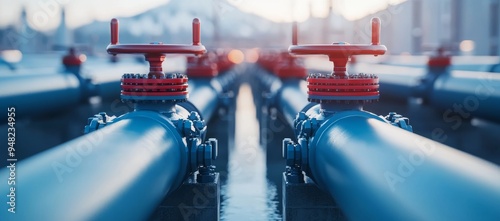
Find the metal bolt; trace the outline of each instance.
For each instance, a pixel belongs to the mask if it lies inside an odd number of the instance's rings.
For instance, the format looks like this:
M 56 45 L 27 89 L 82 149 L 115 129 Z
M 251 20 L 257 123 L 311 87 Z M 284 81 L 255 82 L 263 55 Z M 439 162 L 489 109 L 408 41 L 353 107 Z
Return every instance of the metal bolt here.
M 204 129 L 205 127 L 205 125 L 203 121 L 193 121 L 194 123 L 194 127 L 200 131 Z
M 184 120 L 183 123 L 183 132 L 184 136 L 188 137 L 189 136 L 191 135 L 191 129 L 193 125 L 193 122 L 189 120 Z
M 218 143 L 217 139 L 213 138 L 209 138 L 207 142 L 212 146 L 212 159 L 215 160 L 217 158 L 218 154 Z
M 101 116 L 103 123 L 107 123 L 107 116 L 106 112 L 100 112 L 99 115 Z
M 176 78 L 175 74 L 169 73 L 167 74 L 165 74 L 165 78 L 168 79 L 172 79 Z
M 286 165 L 291 166 L 295 165 L 296 158 L 295 151 L 295 145 L 291 143 L 289 143 L 286 147 Z
M 201 148 L 203 148 L 203 160 L 202 164 L 203 166 L 207 166 L 212 165 L 212 147 L 210 143 L 208 142 L 205 144 L 200 145 Z
M 305 120 L 309 118 L 308 117 L 305 112 L 299 112 L 297 119 L 299 121 Z
M 293 141 L 289 138 L 285 138 L 284 140 L 283 138 L 282 145 L 282 157 L 285 159 L 287 159 L 287 147 L 289 144 L 293 144 Z
M 191 111 L 188 117 L 188 119 L 193 121 L 197 121 L 201 120 L 200 116 L 197 112 L 193 111 Z

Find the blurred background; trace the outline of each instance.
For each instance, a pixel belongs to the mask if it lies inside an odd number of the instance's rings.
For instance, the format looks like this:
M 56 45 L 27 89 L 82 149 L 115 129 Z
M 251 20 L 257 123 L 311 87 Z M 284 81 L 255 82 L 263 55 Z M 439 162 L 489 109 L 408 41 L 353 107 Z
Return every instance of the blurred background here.
M 383 26 L 382 43 L 388 46 L 390 55 L 422 55 L 440 46 L 446 47 L 453 55 L 498 55 L 500 50 L 499 23 L 499 0 L 408 0 L 378 0 L 374 1 L 356 0 L 277 0 L 270 1 L 260 0 L 251 1 L 245 0 L 148 0 L 139 2 L 130 0 L 125 1 L 33 0 L 10 1 L 2 0 L 0 11 L 0 50 L 19 50 L 23 53 L 45 53 L 49 51 L 59 50 L 71 45 L 77 45 L 89 55 L 105 54 L 104 49 L 109 40 L 108 21 L 114 17 L 121 18 L 121 38 L 123 42 L 131 42 L 162 41 L 172 43 L 181 43 L 190 32 L 190 19 L 198 16 L 203 23 L 202 36 L 204 43 L 210 47 L 252 48 L 257 47 L 288 47 L 291 32 L 288 24 L 293 21 L 299 21 L 300 43 L 330 43 L 334 41 L 366 42 L 369 37 L 368 20 L 375 15 L 381 17 Z M 17 62 L 14 55 L 8 56 L 4 55 L 8 61 Z

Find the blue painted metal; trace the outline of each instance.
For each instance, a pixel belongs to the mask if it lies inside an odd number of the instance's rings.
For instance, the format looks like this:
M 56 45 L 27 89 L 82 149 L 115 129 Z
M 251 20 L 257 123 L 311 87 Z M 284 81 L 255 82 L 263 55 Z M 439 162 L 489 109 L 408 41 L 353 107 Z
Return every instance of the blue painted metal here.
M 318 185 L 334 197 L 348 218 L 352 220 L 496 220 L 500 215 L 497 204 L 500 200 L 500 167 L 436 142 L 389 125 L 380 118 L 358 111 L 335 114 L 326 120 L 311 138 L 308 148 L 309 164 L 309 173 Z
M 455 122 L 461 118 L 469 118 L 475 116 L 500 122 L 500 77 L 497 73 L 480 72 L 458 71 L 452 71 L 450 74 L 442 75 L 437 78 L 430 96 L 430 103 L 437 108 L 444 110 L 443 116 L 447 122 Z
M 50 112 L 61 111 L 78 103 L 82 98 L 81 83 L 76 76 L 68 74 L 56 74 L 52 75 L 29 75 L 6 77 L 0 77 L 0 86 L 3 90 L 0 90 L 0 108 L 7 110 L 7 107 L 16 107 L 16 117 L 22 117 L 30 115 L 39 115 L 46 114 Z M 0 122 L 6 122 L 6 115 L 0 117 Z
M 209 120 L 217 109 L 218 105 L 227 105 L 228 101 L 224 101 L 224 94 L 232 90 L 238 83 L 238 78 L 241 72 L 233 69 L 224 73 L 220 74 L 216 77 L 210 79 L 204 78 L 194 78 L 189 80 L 189 96 L 188 101 L 196 107 L 200 114 L 203 119 Z
M 283 154 L 287 161 L 286 177 L 289 182 L 304 182 L 302 170 L 333 197 L 348 218 L 354 220 L 494 220 L 500 216 L 497 204 L 500 199 L 500 169 L 495 165 L 423 137 L 407 132 L 412 130 L 407 119 L 393 112 L 385 117 L 377 116 L 371 113 L 362 111 L 360 106 L 353 105 L 325 104 L 311 105 L 300 107 L 295 99 L 304 99 L 305 94 L 299 97 L 300 90 L 298 86 L 287 87 L 283 83 L 283 89 L 288 91 L 279 93 L 280 106 L 291 126 L 295 128 L 297 139 L 294 143 L 290 138 L 283 141 Z M 289 118 L 298 112 L 295 122 L 291 123 Z M 286 106 L 286 102 L 293 103 Z
M 354 72 L 363 73 L 373 73 L 375 69 L 379 78 L 379 82 L 380 88 L 379 88 L 381 99 L 385 99 L 386 98 L 400 100 L 405 100 L 418 94 L 418 87 L 420 87 L 422 83 L 422 79 L 424 79 L 427 74 L 425 69 L 421 68 L 400 67 L 385 65 L 373 64 L 357 63 L 353 66 Z
M 199 111 L 203 119 L 211 119 L 211 117 L 215 111 L 219 104 L 219 96 L 222 92 L 222 88 L 218 84 L 216 80 L 202 79 L 189 79 L 189 96 L 188 101 L 194 105 Z
M 26 202 L 16 208 L 16 214 L 11 214 L 4 210 L 0 211 L 1 216 L 7 220 L 145 220 L 164 197 L 180 185 L 187 173 L 188 165 L 188 148 L 175 128 L 165 116 L 151 111 L 136 111 L 116 122 L 97 131 L 60 145 L 17 164 L 16 202 Z M 8 185 L 0 185 L 2 195 L 9 194 Z M 9 170 L 3 169 L 0 173 L 1 178 L 7 180 Z
M 278 95 L 278 106 L 279 110 L 283 113 L 286 119 L 290 125 L 294 125 L 295 118 L 297 117 L 297 113 L 300 113 L 309 103 L 307 100 L 307 96 L 305 92 L 307 91 L 306 82 L 302 79 L 285 79 L 282 83 L 282 85 Z
M 217 156 L 218 140 L 212 139 L 202 142 L 206 132 L 206 124 L 197 111 L 190 110 L 190 105 L 176 105 L 187 97 L 187 78 L 181 74 L 164 74 L 160 66 L 165 53 L 191 52 L 202 53 L 205 49 L 199 42 L 199 19 L 193 19 L 193 45 L 118 45 L 117 19 L 111 21 L 112 34 L 108 53 L 147 53 L 146 58 L 150 63 L 150 75 L 126 74 L 122 76 L 122 99 L 134 104 L 135 110 L 119 117 L 109 116 L 103 112 L 88 119 L 88 124 L 85 128 L 86 135 L 56 147 L 18 163 L 16 167 L 21 173 L 15 178 L 19 181 L 15 186 L 19 191 L 17 197 L 17 202 L 29 202 L 27 206 L 17 209 L 17 214 L 8 214 L 7 209 L 0 213 L 10 220 L 146 220 L 165 197 L 181 185 L 187 176 L 196 172 L 196 182 L 201 183 L 218 183 L 218 176 L 212 163 Z M 7 179 L 9 175 L 9 168 L 0 171 L 0 177 Z M 11 191 L 7 185 L 0 187 L 0 192 L 8 195 Z M 197 96 L 204 97 L 204 93 Z

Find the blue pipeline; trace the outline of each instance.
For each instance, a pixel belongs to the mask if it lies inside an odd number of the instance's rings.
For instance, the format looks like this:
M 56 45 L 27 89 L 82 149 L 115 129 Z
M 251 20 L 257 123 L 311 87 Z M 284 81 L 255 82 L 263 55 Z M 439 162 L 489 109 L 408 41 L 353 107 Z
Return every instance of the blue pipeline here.
M 217 110 L 218 106 L 225 102 L 223 98 L 223 94 L 235 88 L 238 84 L 238 77 L 240 73 L 238 70 L 233 69 L 214 78 L 190 78 L 188 90 L 189 90 L 189 96 L 188 101 L 195 106 L 197 110 L 203 118 L 207 121 L 211 118 L 215 111 Z
M 0 216 L 6 220 L 145 220 L 162 200 L 166 196 L 180 185 L 187 173 L 188 163 L 188 150 L 181 136 L 167 118 L 160 114 L 150 111 L 136 111 L 122 117 L 122 119 L 103 128 L 58 146 L 20 162 L 16 162 L 16 203 L 23 205 L 16 207 L 16 213 L 12 214 L 5 209 L 0 212 Z M 8 185 L 0 185 L 0 193 L 5 196 L 10 194 Z M 1 180 L 7 180 L 10 172 L 8 168 L 0 171 Z
M 338 112 L 321 119 L 322 114 L 319 108 L 310 108 L 306 115 L 315 116 L 323 122 L 309 141 L 308 148 L 308 173 L 321 188 L 330 193 L 350 220 L 496 220 L 500 215 L 497 204 L 500 200 L 500 170 L 498 166 L 439 143 L 390 125 L 382 118 L 363 111 L 348 111 Z
M 256 68 L 255 73 L 256 77 L 258 80 L 256 87 L 258 87 L 260 92 L 264 92 L 268 94 L 268 105 L 274 106 L 282 112 L 289 125 L 293 126 L 297 114 L 310 104 L 307 99 L 307 83 L 302 79 L 292 78 L 283 80 L 261 68 Z
M 431 105 L 439 109 L 443 110 L 443 117 L 450 121 L 456 121 L 457 117 L 466 118 L 473 116 L 495 121 L 500 122 L 500 75 L 497 73 L 479 72 L 459 71 L 452 71 L 450 74 L 442 75 L 435 80 L 429 99 Z
M 410 97 L 420 97 L 426 99 L 434 107 L 443 111 L 444 117 L 450 121 L 455 121 L 458 117 L 465 118 L 477 117 L 500 122 L 500 81 L 500 77 L 497 73 L 450 70 L 445 68 L 439 69 L 431 68 L 427 69 L 421 68 L 398 67 L 385 65 L 363 64 L 356 64 L 354 69 L 358 72 L 370 72 L 376 71 L 380 81 L 380 92 L 382 98 L 387 97 L 395 98 L 405 100 Z
M 379 78 L 379 83 L 380 87 L 379 90 L 381 99 L 390 98 L 388 99 L 402 100 L 406 100 L 411 97 L 419 95 L 418 94 L 419 87 L 421 87 L 423 83 L 422 79 L 423 79 L 427 76 L 426 69 L 385 65 L 357 63 L 351 67 L 353 67 L 355 73 L 375 73 Z
M 500 169 L 495 165 L 447 146 L 401 129 L 388 123 L 386 119 L 364 111 L 359 107 L 348 107 L 333 105 L 304 104 L 306 94 L 300 90 L 300 80 L 282 82 L 282 91 L 278 93 L 279 107 L 292 127 L 294 127 L 301 144 L 301 155 L 303 168 L 314 181 L 334 198 L 347 217 L 352 220 L 496 220 L 500 215 L 497 204 L 500 200 Z M 314 117 L 318 123 L 318 129 L 305 127 L 301 122 Z M 303 140 L 304 134 L 313 135 L 307 140 Z M 290 122 L 291 116 L 296 116 L 298 121 Z
M 16 117 L 21 117 L 29 115 L 40 115 L 55 111 L 60 111 L 78 103 L 82 97 L 82 93 L 80 81 L 76 76 L 69 74 L 57 74 L 52 75 L 30 75 L 7 77 L 0 77 L 0 86 L 3 90 L 0 90 L 0 109 L 5 110 L 9 107 L 16 107 Z M 3 116 L 0 119 L 1 122 L 6 122 L 7 115 Z
M 200 113 L 201 117 L 207 121 L 209 120 L 217 108 L 219 104 L 219 96 L 222 92 L 216 84 L 216 81 L 208 79 L 190 79 L 188 88 L 189 92 L 189 96 L 188 101 L 194 105 Z
M 283 80 L 281 89 L 279 92 L 277 97 L 278 101 L 278 109 L 283 113 L 285 118 L 290 125 L 294 125 L 295 118 L 296 118 L 298 113 L 302 111 L 310 104 L 307 100 L 307 95 L 306 93 L 307 89 L 306 82 L 302 79 L 287 79 Z

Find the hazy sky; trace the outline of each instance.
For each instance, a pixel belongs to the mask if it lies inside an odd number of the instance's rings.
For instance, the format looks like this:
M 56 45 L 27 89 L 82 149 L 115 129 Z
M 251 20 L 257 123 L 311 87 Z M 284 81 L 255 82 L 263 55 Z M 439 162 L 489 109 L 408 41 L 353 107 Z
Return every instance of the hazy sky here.
M 91 22 L 94 20 L 107 21 L 114 17 L 121 17 L 132 16 L 160 5 L 167 3 L 170 0 L 54 0 L 0 0 L 0 28 L 9 25 L 19 23 L 19 18 L 23 7 L 26 8 L 28 21 L 32 28 L 44 31 L 56 29 L 60 22 L 61 7 L 65 7 L 67 24 L 71 29 Z M 288 21 L 295 20 L 302 21 L 308 18 L 311 12 L 317 17 L 324 17 L 327 12 L 327 0 L 199 0 L 202 1 L 210 1 L 222 7 L 226 7 L 230 4 L 244 11 L 250 12 L 275 21 Z M 405 0 L 332 0 L 334 3 L 334 10 L 342 14 L 348 19 L 355 19 L 384 8 L 390 3 L 392 4 Z

